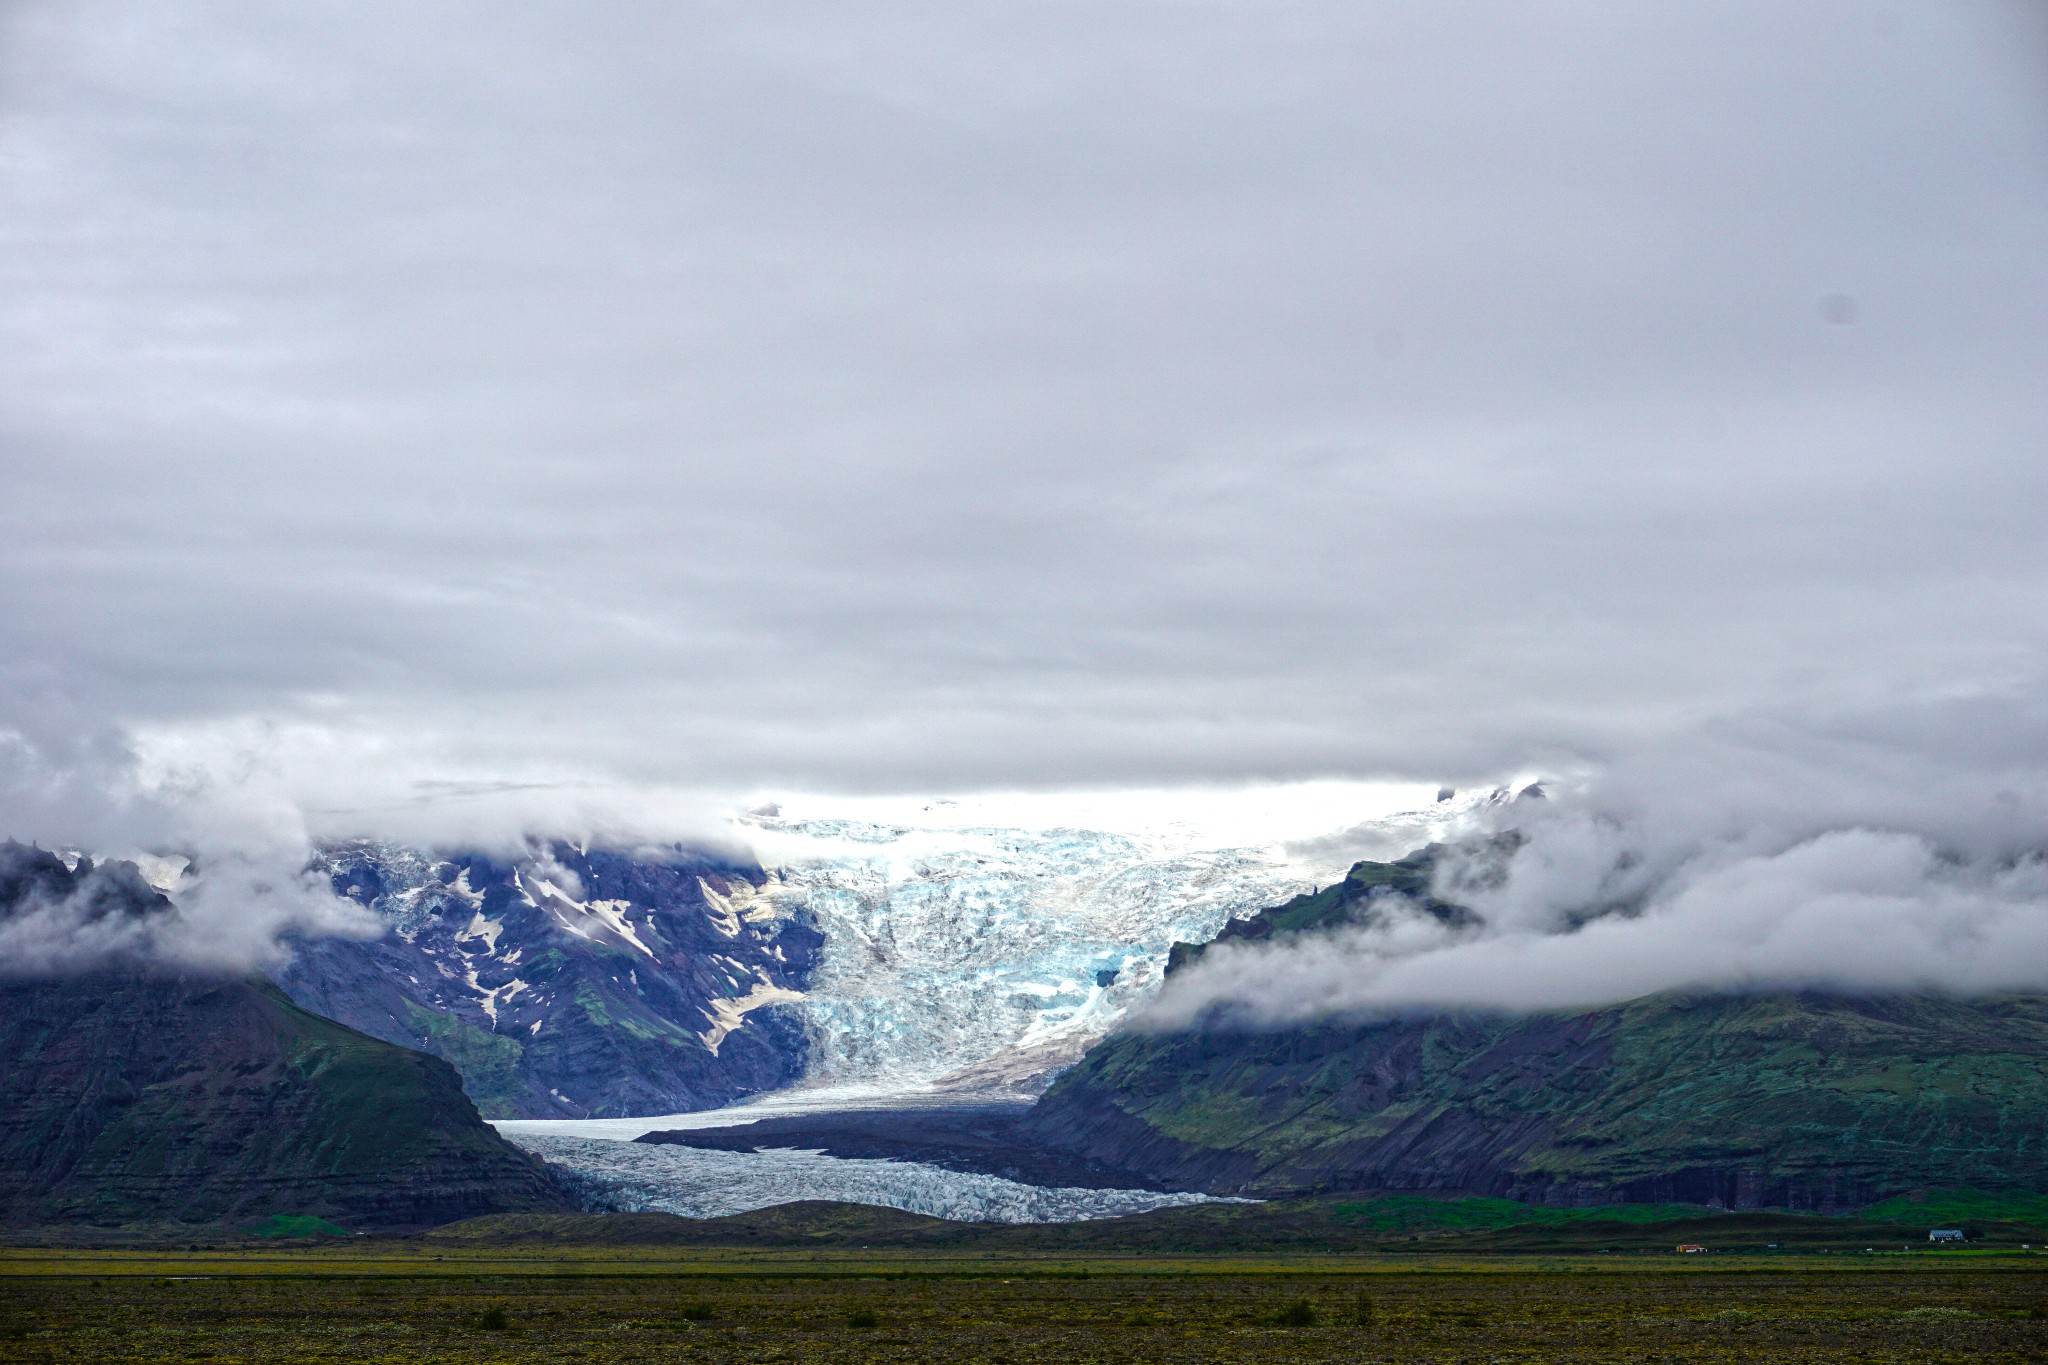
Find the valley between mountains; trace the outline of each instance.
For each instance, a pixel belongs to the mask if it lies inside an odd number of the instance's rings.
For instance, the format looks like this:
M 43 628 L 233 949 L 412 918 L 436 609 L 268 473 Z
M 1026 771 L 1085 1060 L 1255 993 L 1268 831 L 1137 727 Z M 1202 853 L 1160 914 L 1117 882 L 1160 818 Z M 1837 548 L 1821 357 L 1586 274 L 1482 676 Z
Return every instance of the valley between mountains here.
M 707 1219 L 802 1200 L 840 1200 L 971 1222 L 1056 1223 L 1220 1201 L 1411 1196 L 1506 1200 L 1532 1208 L 1785 1209 L 1840 1214 L 1932 1190 L 2048 1191 L 2048 997 L 1772 992 L 1655 995 L 1591 1010 L 1411 1010 L 1279 1024 L 1223 1009 L 1165 1028 L 1143 1012 L 1164 983 L 1207 959 L 1369 930 L 1398 914 L 1458 931 L 1478 921 L 1440 876 L 1437 842 L 1456 810 L 1389 821 L 1385 846 L 1425 845 L 1329 879 L 1281 849 L 1064 829 L 942 828 L 756 815 L 782 856 L 774 866 L 677 847 L 620 849 L 535 840 L 513 857 L 355 841 L 323 846 L 315 867 L 337 892 L 377 915 L 381 936 L 300 940 L 272 980 L 209 977 L 122 959 L 0 983 L 8 1071 L 0 1147 L 14 1192 L 0 1212 L 15 1225 L 157 1226 L 309 1215 L 352 1228 L 421 1227 L 485 1213 L 666 1212 Z M 177 887 L 151 888 L 132 868 L 9 845 L 0 910 L 17 921 L 78 904 L 117 924 L 177 915 Z

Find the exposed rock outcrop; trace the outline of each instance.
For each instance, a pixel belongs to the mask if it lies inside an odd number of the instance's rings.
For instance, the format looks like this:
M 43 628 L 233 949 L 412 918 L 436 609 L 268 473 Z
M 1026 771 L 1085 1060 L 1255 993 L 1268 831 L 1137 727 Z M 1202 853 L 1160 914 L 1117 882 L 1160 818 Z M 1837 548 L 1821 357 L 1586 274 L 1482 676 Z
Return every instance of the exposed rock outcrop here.
M 537 847 L 523 864 L 475 854 L 432 855 L 392 845 L 355 841 L 326 847 L 321 862 L 336 891 L 376 911 L 389 927 L 381 939 L 304 941 L 274 979 L 297 1003 L 377 1038 L 440 1055 L 460 1071 L 469 1094 L 490 1117 L 594 1117 L 657 1114 L 714 1107 L 792 1083 L 804 1074 L 808 1043 L 803 1024 L 787 1009 L 809 980 L 823 940 L 812 925 L 756 896 L 761 870 L 677 850 L 639 854 L 556 843 Z

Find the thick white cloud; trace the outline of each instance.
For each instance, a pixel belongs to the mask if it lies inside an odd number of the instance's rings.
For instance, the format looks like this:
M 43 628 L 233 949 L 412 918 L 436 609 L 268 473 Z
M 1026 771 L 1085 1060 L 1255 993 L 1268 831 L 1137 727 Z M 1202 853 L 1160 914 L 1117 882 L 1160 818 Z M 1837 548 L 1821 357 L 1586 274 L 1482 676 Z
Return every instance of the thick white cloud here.
M 1588 769 L 1713 717 L 1995 692 L 2041 677 L 2048 512 L 2048 91 L 2031 7 L 1965 4 L 962 6 L 46 3 L 0 15 L 0 731 L 8 828 L 48 839 L 173 839 L 226 824 L 243 844 L 370 826 L 466 836 L 625 819 L 684 826 L 737 790 L 926 791 L 1176 785 L 1329 776 L 1468 782 L 1523 768 Z
M 278 965 L 286 956 L 285 935 L 376 937 L 387 928 L 376 915 L 334 894 L 324 879 L 307 872 L 302 861 L 225 855 L 191 870 L 177 880 L 175 904 L 163 905 L 130 863 L 113 862 L 86 869 L 68 896 L 31 890 L 0 912 L 0 976 L 64 974 L 116 965 L 207 972 L 242 972 Z
M 1666 990 L 1816 989 L 1971 993 L 2048 989 L 2048 776 L 2039 760 L 2048 737 L 2048 709 L 2033 699 L 1940 704 L 1812 722 L 1723 727 L 1644 751 L 1584 784 L 1494 810 L 1439 867 L 1435 892 L 1475 909 L 1482 922 L 1451 929 L 1409 905 L 1375 923 L 1268 945 L 1221 945 L 1169 984 L 1151 1022 L 1172 1027 L 1222 1015 L 1265 1023 L 1447 1006 L 1523 1010 L 1603 1005 Z

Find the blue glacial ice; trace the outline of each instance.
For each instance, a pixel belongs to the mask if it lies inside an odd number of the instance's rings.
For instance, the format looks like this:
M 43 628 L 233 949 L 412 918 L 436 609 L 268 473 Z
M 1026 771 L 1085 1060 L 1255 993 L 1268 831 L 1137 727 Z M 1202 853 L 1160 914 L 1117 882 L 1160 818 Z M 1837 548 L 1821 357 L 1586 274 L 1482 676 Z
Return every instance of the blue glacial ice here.
M 783 910 L 809 915 L 825 936 L 822 959 L 800 1004 L 813 1043 L 806 1085 L 1033 1092 L 1158 988 L 1172 942 L 1207 940 L 1228 920 L 1310 888 L 1314 874 L 1269 849 L 1174 849 L 1122 834 L 1077 830 L 964 829 L 937 831 L 843 820 L 763 821 L 754 832 L 777 862 L 763 898 Z

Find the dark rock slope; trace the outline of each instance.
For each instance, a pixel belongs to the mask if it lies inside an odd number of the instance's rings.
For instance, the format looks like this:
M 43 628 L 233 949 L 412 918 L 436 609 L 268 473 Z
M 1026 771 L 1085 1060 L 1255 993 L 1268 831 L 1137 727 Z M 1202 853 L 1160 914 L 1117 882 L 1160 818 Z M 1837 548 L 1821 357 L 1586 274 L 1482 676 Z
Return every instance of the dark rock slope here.
M 754 894 L 765 879 L 760 870 L 674 850 L 650 855 L 550 844 L 515 862 L 472 854 L 433 855 L 391 845 L 357 841 L 327 847 L 321 858 L 336 891 L 374 909 L 390 927 L 380 940 L 305 942 L 275 979 L 297 1003 L 374 1036 L 434 1053 L 457 1067 L 471 1096 L 489 1117 L 605 1117 L 668 1113 L 712 1107 L 791 1083 L 804 1072 L 807 1045 L 802 1023 L 786 1008 L 806 986 L 823 940 L 815 928 Z
M 1604 1009 L 1520 1016 L 1444 1014 L 1264 1030 L 1223 1024 L 1176 1033 L 1124 1032 L 1105 1041 L 1059 1079 L 1020 1126 L 1020 1138 L 1178 1188 L 1254 1193 L 1384 1189 L 1471 1192 L 1559 1204 L 1643 1200 L 1839 1209 L 1926 1187 L 2048 1189 L 2048 997 L 1855 999 L 1809 993 L 1736 996 L 1653 996 Z M 1354 916 L 1372 897 L 1338 897 L 1299 927 L 1237 934 L 1257 938 L 1312 931 Z M 1354 869 L 1352 881 L 1366 887 L 1404 874 L 1399 864 Z
M 294 1006 L 265 981 L 185 977 L 151 970 L 142 963 L 102 961 L 67 975 L 0 976 L 0 1224 L 151 1224 L 232 1221 L 269 1214 L 315 1214 L 353 1228 L 418 1227 L 491 1212 L 557 1211 L 567 1206 L 539 1163 L 503 1141 L 478 1115 L 446 1063 L 369 1038 Z M 0 854 L 0 919 L 77 894 L 123 902 L 102 912 L 144 917 L 175 912 L 136 878 L 80 877 L 50 854 L 14 845 Z
M 770 1147 L 815 1150 L 840 1158 L 915 1161 L 953 1170 L 989 1174 L 1020 1182 L 1045 1186 L 1095 1188 L 1163 1187 L 1134 1172 L 1088 1163 L 1053 1146 L 1032 1140 L 1022 1127 L 1028 1111 L 1022 1103 L 937 1106 L 814 1113 L 766 1119 L 723 1127 L 649 1132 L 635 1141 L 741 1153 Z

